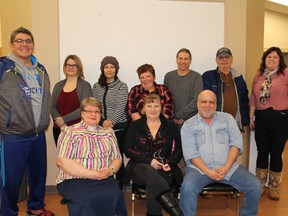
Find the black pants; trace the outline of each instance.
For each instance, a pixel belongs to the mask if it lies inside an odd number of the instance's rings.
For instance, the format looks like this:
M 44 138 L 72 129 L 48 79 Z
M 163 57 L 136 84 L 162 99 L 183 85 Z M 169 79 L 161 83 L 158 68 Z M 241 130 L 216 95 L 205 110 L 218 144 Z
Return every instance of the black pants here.
M 288 110 L 279 111 L 271 108 L 264 110 L 256 110 L 255 115 L 255 137 L 257 148 L 258 153 L 257 158 L 257 162 L 256 164 L 257 168 L 263 168 L 265 169 L 270 167 L 270 170 L 277 172 L 281 172 L 283 167 L 282 156 L 287 138 L 288 134 Z M 269 155 L 270 157 L 270 166 L 269 163 Z
M 53 126 L 53 136 L 55 143 L 55 144 L 57 148 L 57 144 L 58 138 L 61 132 L 60 128 L 54 128 Z
M 116 137 L 118 142 L 118 146 L 123 160 L 122 159 L 122 164 L 119 170 L 116 174 L 116 180 L 118 181 L 122 181 L 124 180 L 125 172 L 124 162 L 123 153 L 124 144 L 126 135 L 127 134 L 128 126 L 124 128 L 121 128 L 121 130 L 117 130 L 116 128 L 115 135 Z
M 156 200 L 156 196 L 160 194 L 162 192 L 169 189 L 169 185 L 173 181 L 173 177 L 168 179 L 169 183 L 164 179 L 160 172 L 156 170 L 151 166 L 147 164 L 145 164 L 139 163 L 134 166 L 132 173 L 131 178 L 133 182 L 140 185 L 144 185 L 146 189 L 146 199 L 147 213 L 151 214 L 152 215 L 158 215 L 162 214 L 162 206 Z

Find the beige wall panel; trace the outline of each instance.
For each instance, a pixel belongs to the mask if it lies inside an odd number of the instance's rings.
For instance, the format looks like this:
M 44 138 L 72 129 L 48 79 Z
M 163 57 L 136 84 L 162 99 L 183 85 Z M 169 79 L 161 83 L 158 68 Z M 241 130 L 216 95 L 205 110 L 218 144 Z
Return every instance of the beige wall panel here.
M 51 93 L 55 83 L 59 81 L 59 40 L 58 17 L 58 0 L 32 0 L 32 6 L 31 4 L 32 12 L 32 24 L 33 32 L 36 42 L 36 48 L 35 53 L 39 62 L 44 64 L 48 72 L 50 78 L 51 86 Z M 53 137 L 52 132 L 53 123 L 51 118 L 50 125 L 46 134 L 47 144 L 47 156 L 48 164 L 47 171 L 48 175 L 47 176 L 46 185 L 54 185 L 57 171 L 57 167 L 55 161 L 56 149 Z
M 283 52 L 288 52 L 288 15 L 286 15 L 279 13 L 267 10 L 266 9 L 265 18 L 264 39 L 264 48 L 265 50 L 269 48 L 269 47 L 276 46 L 281 48 Z
M 31 0 L 0 0 L 0 12 L 1 20 L 2 42 L 2 49 L 3 47 L 2 53 L 3 55 L 7 55 L 10 51 L 9 41 L 11 32 L 15 29 L 22 26 L 31 30 L 32 26 L 31 21 Z

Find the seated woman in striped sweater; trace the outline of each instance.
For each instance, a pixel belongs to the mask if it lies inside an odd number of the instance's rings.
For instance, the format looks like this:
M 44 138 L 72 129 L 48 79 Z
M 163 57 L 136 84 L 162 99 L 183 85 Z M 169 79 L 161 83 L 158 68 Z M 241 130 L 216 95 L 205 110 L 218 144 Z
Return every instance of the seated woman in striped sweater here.
M 59 168 L 56 181 L 59 193 L 64 197 L 68 205 L 69 216 L 92 215 L 116 215 L 127 216 L 127 212 L 125 203 L 124 194 L 118 186 L 114 178 L 122 163 L 122 158 L 117 143 L 115 135 L 112 129 L 99 126 L 102 108 L 100 101 L 93 97 L 89 97 L 84 99 L 81 104 L 81 114 L 82 120 L 74 125 L 63 128 L 58 140 L 57 151 L 57 165 Z

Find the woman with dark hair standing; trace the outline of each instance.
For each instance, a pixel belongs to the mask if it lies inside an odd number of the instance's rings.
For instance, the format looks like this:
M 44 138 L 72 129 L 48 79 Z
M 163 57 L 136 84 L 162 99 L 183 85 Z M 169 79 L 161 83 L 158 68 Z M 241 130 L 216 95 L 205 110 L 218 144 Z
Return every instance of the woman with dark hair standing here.
M 98 82 L 93 85 L 92 93 L 94 97 L 101 101 L 102 105 L 102 117 L 99 124 L 105 128 L 109 127 L 114 129 L 116 137 L 118 141 L 118 145 L 123 158 L 123 150 L 124 142 L 127 131 L 129 125 L 127 121 L 125 110 L 128 94 L 128 89 L 127 84 L 123 82 L 119 79 L 117 75 L 119 70 L 119 64 L 116 58 L 112 56 L 105 56 L 101 62 L 101 67 L 100 65 L 101 73 Z M 123 188 L 124 174 L 125 172 L 124 167 L 123 162 L 119 171 L 116 175 L 116 178 L 121 189 Z
M 282 156 L 287 138 L 288 134 L 288 70 L 284 61 L 284 57 L 282 51 L 277 47 L 270 47 L 263 55 L 259 70 L 254 79 L 252 85 L 252 94 L 250 100 L 250 126 L 251 130 L 255 131 L 255 137 L 258 153 L 256 167 L 256 174 L 262 184 L 262 195 L 265 191 L 265 185 L 268 177 L 269 195 L 272 200 L 279 200 L 279 186 L 281 179 L 281 174 L 283 165 Z

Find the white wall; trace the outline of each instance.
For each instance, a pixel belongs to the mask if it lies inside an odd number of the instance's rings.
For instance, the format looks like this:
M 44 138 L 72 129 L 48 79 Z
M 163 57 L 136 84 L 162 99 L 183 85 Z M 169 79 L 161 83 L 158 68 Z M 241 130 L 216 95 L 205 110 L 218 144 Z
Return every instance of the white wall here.
M 109 55 L 115 56 L 118 60 L 120 64 L 119 76 L 121 80 L 127 83 L 130 88 L 139 83 L 138 77 L 135 70 L 141 65 L 145 63 L 152 64 L 156 71 L 156 82 L 162 83 L 165 73 L 176 68 L 175 57 L 178 50 L 184 47 L 190 49 L 192 56 L 192 64 L 191 68 L 201 73 L 209 69 L 215 68 L 215 53 L 224 43 L 224 3 L 168 1 L 146 0 L 84 0 L 85 4 L 80 0 L 59 0 L 60 58 L 61 65 L 68 54 L 75 54 L 80 57 L 84 65 L 84 71 L 86 79 L 92 84 L 97 82 L 100 72 L 100 63 L 104 56 Z M 62 80 L 64 77 L 63 73 L 60 74 Z M 58 68 L 62 72 L 62 65 Z
M 254 174 L 255 174 L 256 166 L 257 150 L 255 138 L 255 133 L 251 131 L 250 136 L 250 143 L 249 160 L 249 171 Z

